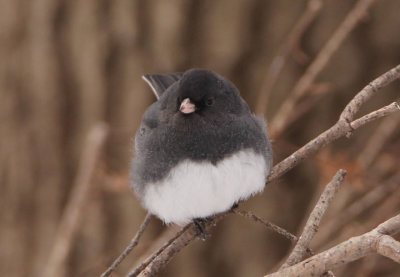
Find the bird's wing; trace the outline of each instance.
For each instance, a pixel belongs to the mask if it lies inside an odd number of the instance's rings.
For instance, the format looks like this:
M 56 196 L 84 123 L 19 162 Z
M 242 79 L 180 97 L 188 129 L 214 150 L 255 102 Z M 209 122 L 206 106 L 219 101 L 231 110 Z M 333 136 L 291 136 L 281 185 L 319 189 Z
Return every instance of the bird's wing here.
M 167 88 L 177 81 L 182 77 L 183 73 L 175 73 L 171 74 L 146 74 L 142 76 L 142 78 L 151 88 L 157 99 L 160 99 L 161 96 Z

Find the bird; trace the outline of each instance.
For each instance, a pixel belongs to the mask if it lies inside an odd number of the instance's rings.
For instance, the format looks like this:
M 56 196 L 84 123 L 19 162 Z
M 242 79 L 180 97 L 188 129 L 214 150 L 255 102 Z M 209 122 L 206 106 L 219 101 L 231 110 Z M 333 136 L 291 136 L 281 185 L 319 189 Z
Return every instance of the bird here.
M 183 225 L 192 222 L 197 223 L 212 216 L 229 210 L 239 202 L 263 191 L 266 179 L 270 173 L 272 165 L 272 151 L 264 120 L 252 114 L 247 103 L 240 95 L 239 91 L 231 81 L 210 70 L 194 68 L 181 73 L 163 74 L 147 74 L 142 77 L 150 87 L 157 98 L 156 102 L 149 106 L 143 116 L 141 124 L 135 135 L 135 151 L 132 163 L 131 178 L 131 186 L 145 208 L 152 214 L 157 216 L 166 224 L 172 223 Z

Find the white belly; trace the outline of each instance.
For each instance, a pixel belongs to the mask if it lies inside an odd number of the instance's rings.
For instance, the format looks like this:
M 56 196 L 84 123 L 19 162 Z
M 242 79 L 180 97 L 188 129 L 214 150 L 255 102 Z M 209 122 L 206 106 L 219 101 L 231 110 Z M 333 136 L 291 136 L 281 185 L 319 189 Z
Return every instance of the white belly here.
M 246 199 L 251 196 L 262 191 L 264 187 L 266 177 L 270 170 L 267 166 L 263 157 L 251 150 L 244 150 L 220 162 L 216 166 L 209 162 L 198 162 L 186 160 L 178 164 L 163 180 L 150 184 L 146 185 L 143 199 L 143 204 L 151 213 L 156 215 L 166 223 L 174 222 L 181 225 L 189 222 L 195 218 L 202 218 L 226 211 L 232 207 L 235 202 Z

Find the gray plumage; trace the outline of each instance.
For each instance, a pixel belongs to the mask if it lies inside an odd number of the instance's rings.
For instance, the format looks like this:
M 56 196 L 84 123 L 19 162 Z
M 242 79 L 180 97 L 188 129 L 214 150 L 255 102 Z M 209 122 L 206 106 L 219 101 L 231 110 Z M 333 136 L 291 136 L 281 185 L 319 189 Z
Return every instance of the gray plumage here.
M 266 133 L 264 121 L 252 115 L 246 102 L 241 98 L 237 89 L 230 81 L 209 70 L 197 69 L 191 69 L 183 74 L 161 75 L 146 75 L 145 78 L 148 83 L 153 83 L 152 88 L 159 99 L 149 107 L 143 117 L 141 125 L 135 136 L 135 154 L 132 167 L 132 185 L 138 196 L 142 197 L 147 184 L 157 183 L 167 177 L 170 171 L 182 161 L 187 160 L 198 162 L 209 162 L 216 166 L 224 159 L 244 149 L 248 149 L 263 156 L 269 171 L 272 161 L 271 147 Z M 183 100 L 189 98 L 196 106 L 195 112 L 188 114 L 180 113 L 180 106 Z

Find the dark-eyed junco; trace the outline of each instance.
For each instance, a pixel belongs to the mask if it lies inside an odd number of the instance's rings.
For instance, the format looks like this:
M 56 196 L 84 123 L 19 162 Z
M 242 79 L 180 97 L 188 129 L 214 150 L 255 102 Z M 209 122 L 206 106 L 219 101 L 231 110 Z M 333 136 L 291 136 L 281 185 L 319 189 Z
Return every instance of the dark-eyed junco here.
M 147 210 L 167 223 L 173 222 L 182 225 L 195 219 L 204 218 L 229 210 L 236 203 L 262 191 L 272 164 L 272 152 L 264 121 L 252 115 L 247 104 L 240 96 L 237 88 L 228 80 L 209 70 L 199 69 L 191 69 L 183 73 L 146 75 L 142 78 L 148 83 L 159 100 L 147 109 L 135 139 L 135 154 L 132 167 L 132 186 Z

